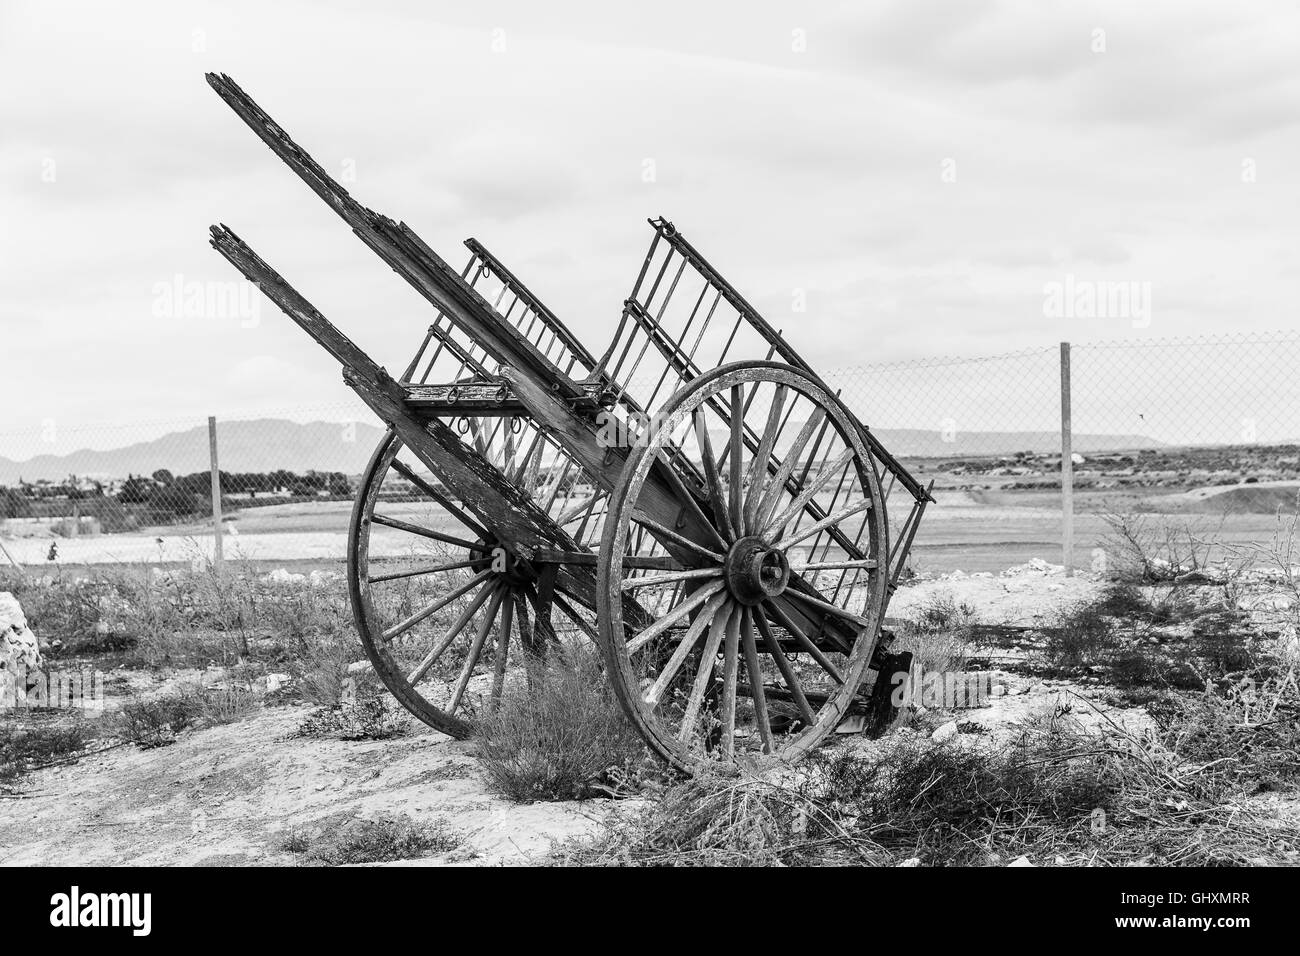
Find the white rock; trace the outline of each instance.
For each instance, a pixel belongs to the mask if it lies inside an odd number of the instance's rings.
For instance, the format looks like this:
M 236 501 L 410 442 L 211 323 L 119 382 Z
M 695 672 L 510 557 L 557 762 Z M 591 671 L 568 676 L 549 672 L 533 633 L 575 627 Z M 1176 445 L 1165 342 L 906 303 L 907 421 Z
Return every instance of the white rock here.
M 1020 856 L 1008 864 L 1009 867 L 1032 867 L 1037 866 L 1026 856 Z
M 27 624 L 24 612 L 16 598 L 9 592 L 0 592 L 0 703 L 11 700 L 15 691 L 15 676 L 20 669 L 25 671 L 39 667 L 41 663 L 41 655 L 38 640 Z
M 931 736 L 932 741 L 941 743 L 950 739 L 958 733 L 958 727 L 956 721 L 950 721 L 935 729 Z
M 262 581 L 266 583 L 278 584 L 301 583 L 307 580 L 306 575 L 290 572 L 283 568 L 277 568 L 262 577 Z

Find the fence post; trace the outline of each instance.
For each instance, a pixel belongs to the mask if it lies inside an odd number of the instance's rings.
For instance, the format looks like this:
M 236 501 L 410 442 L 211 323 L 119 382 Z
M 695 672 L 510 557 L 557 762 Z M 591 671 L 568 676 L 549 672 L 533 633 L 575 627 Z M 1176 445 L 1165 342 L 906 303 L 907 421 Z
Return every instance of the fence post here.
M 212 510 L 214 533 L 214 550 L 213 565 L 215 570 L 220 572 L 223 566 L 223 542 L 221 488 L 218 458 L 216 420 L 215 416 L 210 416 L 208 420 L 209 432 Z
M 1061 476 L 1063 529 L 1062 534 L 1063 562 L 1065 574 L 1071 577 L 1073 573 L 1072 555 L 1073 551 L 1073 481 L 1070 342 L 1061 342 L 1060 347 L 1061 430 Z

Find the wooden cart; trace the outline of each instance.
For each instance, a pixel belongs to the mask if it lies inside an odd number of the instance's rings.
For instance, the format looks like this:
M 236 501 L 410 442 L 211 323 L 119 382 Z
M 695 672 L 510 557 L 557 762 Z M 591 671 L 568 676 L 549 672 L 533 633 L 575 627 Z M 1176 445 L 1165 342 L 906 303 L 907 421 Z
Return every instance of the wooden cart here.
M 499 700 L 506 680 L 544 657 L 550 645 L 584 634 L 599 642 L 617 698 L 652 748 L 679 769 L 752 755 L 797 760 L 864 703 L 864 679 L 887 668 L 881 621 L 929 496 L 792 348 L 666 219 L 652 220 L 653 237 L 607 348 L 593 353 L 506 267 L 472 238 L 467 266 L 457 273 L 408 227 L 362 207 L 226 75 L 208 74 L 208 82 L 250 128 L 350 226 L 357 236 L 434 307 L 434 319 L 400 376 L 394 377 L 338 330 L 227 226 L 212 227 L 211 244 L 342 365 L 344 379 L 389 428 L 359 483 L 348 545 L 348 577 L 358 632 L 378 676 L 405 707 L 436 729 L 460 738 L 471 734 L 475 715 Z M 909 507 L 901 532 L 890 542 L 886 504 L 892 493 Z

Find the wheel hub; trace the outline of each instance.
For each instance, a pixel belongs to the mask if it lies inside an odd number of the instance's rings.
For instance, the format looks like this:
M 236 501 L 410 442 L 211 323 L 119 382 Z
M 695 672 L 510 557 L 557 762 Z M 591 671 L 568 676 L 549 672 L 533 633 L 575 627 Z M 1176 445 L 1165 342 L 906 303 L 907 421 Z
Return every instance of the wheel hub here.
M 736 541 L 729 550 L 725 560 L 724 571 L 729 589 L 737 600 L 748 605 L 755 605 L 767 598 L 776 597 L 784 591 L 790 576 L 789 564 L 783 552 L 772 548 L 758 536 L 747 536 Z

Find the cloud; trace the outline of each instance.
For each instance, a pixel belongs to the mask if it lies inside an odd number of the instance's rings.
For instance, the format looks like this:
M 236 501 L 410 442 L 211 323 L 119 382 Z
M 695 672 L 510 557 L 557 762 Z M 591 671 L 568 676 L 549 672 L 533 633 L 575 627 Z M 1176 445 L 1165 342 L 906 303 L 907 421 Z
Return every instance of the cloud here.
M 4 5 L 0 33 L 0 83 L 12 93 L 0 102 L 1 347 L 12 389 L 42 401 L 0 406 L 0 429 L 58 421 L 277 410 L 352 401 L 332 360 L 267 303 L 255 329 L 217 318 L 161 320 L 151 314 L 151 289 L 160 281 L 232 282 L 238 276 L 206 246 L 207 225 L 227 221 L 331 320 L 390 369 L 405 365 L 433 311 L 343 226 L 206 87 L 203 70 L 227 70 L 363 203 L 410 224 L 457 269 L 465 259 L 460 240 L 475 234 L 597 351 L 606 344 L 650 238 L 646 217 L 668 215 L 735 285 L 822 367 L 933 354 L 1004 352 L 1102 333 L 1043 321 L 1042 283 L 1066 273 L 1152 282 L 1154 335 L 1274 328 L 1285 321 L 1297 290 L 1290 213 L 1300 198 L 1295 117 L 1297 14 L 1273 7 L 1200 3 L 908 2 L 817 6 L 767 0 L 735 7 L 668 1 L 651 17 L 596 3 L 559 7 L 504 3 L 274 4 L 147 0 L 125 11 L 85 0 L 57 11 L 31 0 Z M 790 316 L 791 289 L 805 290 L 809 313 Z

